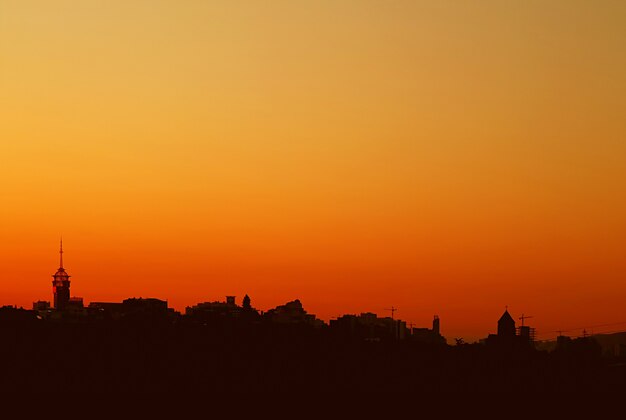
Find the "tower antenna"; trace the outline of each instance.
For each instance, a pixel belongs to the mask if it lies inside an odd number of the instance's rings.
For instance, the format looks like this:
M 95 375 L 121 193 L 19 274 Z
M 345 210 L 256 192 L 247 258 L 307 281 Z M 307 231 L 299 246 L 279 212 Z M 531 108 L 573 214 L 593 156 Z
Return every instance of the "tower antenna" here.
M 63 268 L 63 241 L 61 236 L 60 243 L 60 268 Z

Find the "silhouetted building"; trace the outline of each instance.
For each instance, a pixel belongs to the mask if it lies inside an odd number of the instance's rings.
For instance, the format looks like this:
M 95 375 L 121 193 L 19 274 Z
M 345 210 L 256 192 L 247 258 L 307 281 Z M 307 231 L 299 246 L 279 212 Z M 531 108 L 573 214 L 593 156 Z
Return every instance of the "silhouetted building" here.
M 70 307 L 81 308 L 85 307 L 84 306 L 82 297 L 71 297 L 67 305 Z
M 168 307 L 167 301 L 154 298 L 127 298 L 120 303 L 114 302 L 90 302 L 88 309 L 88 313 L 92 318 L 104 320 L 127 320 L 147 321 L 164 320 L 173 312 Z
M 602 347 L 593 336 L 584 335 L 584 336 L 576 338 L 561 336 L 557 337 L 557 344 L 553 354 L 563 360 L 573 360 L 578 364 L 590 364 L 597 363 L 602 356 Z
M 501 338 L 508 338 L 516 336 L 516 329 L 514 320 L 509 313 L 507 309 L 498 321 L 497 335 Z
M 280 324 L 304 324 L 316 327 L 320 327 L 324 325 L 323 321 L 316 319 L 315 315 L 306 313 L 299 299 L 297 299 L 267 311 L 264 315 L 266 319 L 273 323 Z
M 250 297 L 246 294 L 243 299 L 243 304 L 242 306 L 245 311 L 248 311 L 252 309 L 251 305 L 251 301 Z
M 168 311 L 168 305 L 167 301 L 154 298 L 129 298 L 122 301 L 122 307 L 125 314 L 127 316 L 131 314 L 155 314 L 166 315 Z
M 569 349 L 569 345 L 570 346 L 572 341 L 571 337 L 560 335 L 557 338 L 556 346 L 556 350 L 561 351 Z
M 33 302 L 33 310 L 36 311 L 46 311 L 51 309 L 50 302 L 48 301 L 35 301 L 37 302 Z
M 231 325 L 238 324 L 246 324 L 259 321 L 260 315 L 251 305 L 251 300 L 247 294 L 243 300 L 243 306 L 236 305 L 236 296 L 226 296 L 226 301 L 203 302 L 186 308 L 185 313 L 185 317 L 190 320 L 197 323 L 216 325 L 225 324 Z
M 347 314 L 330 321 L 330 325 L 331 331 L 337 332 L 340 336 L 354 338 L 363 339 L 369 341 L 379 341 L 383 337 L 389 337 L 389 330 L 378 320 L 378 316 L 376 314 L 367 312 L 369 313 L 361 313 L 359 316 L 355 315 Z
M 62 314 L 53 314 L 53 319 L 59 316 L 67 320 L 71 320 L 75 322 L 83 322 L 88 314 L 88 312 L 84 306 L 82 297 L 71 297 L 69 301 L 63 310 Z
M 490 334 L 485 341 L 487 345 L 494 347 L 498 347 L 502 349 L 529 349 L 534 345 L 535 329 L 528 326 L 523 326 L 519 328 L 516 328 L 515 321 L 509 313 L 507 308 L 498 321 L 497 328 L 497 334 Z
M 18 327 L 30 325 L 38 321 L 37 312 L 31 310 L 27 310 L 22 308 L 18 308 L 14 306 L 2 306 L 0 309 L 0 326 L 7 325 L 12 325 Z M 0 335 L 4 332 L 0 329 Z
M 528 326 L 520 326 L 518 332 L 519 337 L 524 341 L 530 344 L 534 343 L 536 334 L 535 332 L 535 328 L 532 328 Z
M 203 302 L 186 308 L 185 313 L 187 316 L 194 317 L 198 317 L 208 319 L 212 319 L 230 317 L 236 317 L 241 313 L 242 308 L 236 305 L 235 296 L 226 296 L 226 301 Z
M 88 307 L 88 311 L 89 315 L 93 318 L 99 319 L 114 320 L 118 320 L 122 318 L 124 312 L 124 308 L 121 302 L 91 302 Z
M 340 337 L 367 341 L 398 340 L 404 340 L 408 335 L 408 330 L 405 321 L 397 320 L 387 317 L 379 318 L 376 314 L 367 312 L 358 315 L 347 314 L 330 321 L 330 328 L 335 337 Z
M 57 271 L 53 276 L 52 287 L 53 285 L 53 299 L 54 309 L 60 310 L 64 310 L 70 302 L 70 277 L 65 270 L 63 266 L 63 253 L 62 240 L 60 246 L 60 265 Z
M 411 337 L 412 341 L 427 344 L 445 344 L 446 342 L 445 338 L 440 334 L 440 319 L 436 314 L 433 319 L 432 325 L 432 329 L 424 328 L 412 328 L 411 333 Z

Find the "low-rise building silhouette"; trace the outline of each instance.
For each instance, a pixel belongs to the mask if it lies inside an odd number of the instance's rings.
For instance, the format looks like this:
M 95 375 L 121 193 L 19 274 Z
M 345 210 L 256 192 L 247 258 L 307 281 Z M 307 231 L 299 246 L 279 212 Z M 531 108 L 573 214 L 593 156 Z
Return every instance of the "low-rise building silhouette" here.
M 429 344 L 445 344 L 446 340 L 440 333 L 440 320 L 438 315 L 435 315 L 433 319 L 432 325 L 432 329 L 424 328 L 412 328 L 410 337 L 412 341 L 420 343 Z
M 51 308 L 50 302 L 48 301 L 37 301 L 33 302 L 33 310 L 36 311 L 49 311 Z
M 91 302 L 86 310 L 91 318 L 102 320 L 148 321 L 164 321 L 173 314 L 173 310 L 169 309 L 167 301 L 154 298 L 127 298 L 120 303 L 114 302 Z
M 506 308 L 503 314 L 499 319 L 497 325 L 497 334 L 490 334 L 485 341 L 486 344 L 492 347 L 515 349 L 529 348 L 534 345 L 535 329 L 525 325 L 519 328 L 516 327 L 516 322 Z
M 277 324 L 292 325 L 296 324 L 305 325 L 309 325 L 315 327 L 323 327 L 324 322 L 316 318 L 315 315 L 307 313 L 299 299 L 288 302 L 273 309 L 271 309 L 264 313 L 264 318 L 270 322 Z
M 371 341 L 404 340 L 409 336 L 409 332 L 406 326 L 406 322 L 388 317 L 379 318 L 376 314 L 368 312 L 359 315 L 347 314 L 330 321 L 330 328 L 335 336 L 353 339 Z
M 242 311 L 242 307 L 236 305 L 236 296 L 226 296 L 226 300 L 224 301 L 203 302 L 187 308 L 186 307 L 185 314 L 190 317 L 201 317 L 207 319 L 215 318 L 216 319 L 229 317 L 228 318 L 238 317 Z

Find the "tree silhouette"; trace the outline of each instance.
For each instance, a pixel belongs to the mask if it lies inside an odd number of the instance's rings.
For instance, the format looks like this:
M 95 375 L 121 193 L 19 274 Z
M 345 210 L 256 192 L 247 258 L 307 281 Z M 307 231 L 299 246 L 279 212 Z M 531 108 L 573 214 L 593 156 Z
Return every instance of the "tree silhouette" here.
M 251 301 L 250 297 L 246 294 L 243 299 L 243 309 L 246 310 L 250 310 L 251 308 Z

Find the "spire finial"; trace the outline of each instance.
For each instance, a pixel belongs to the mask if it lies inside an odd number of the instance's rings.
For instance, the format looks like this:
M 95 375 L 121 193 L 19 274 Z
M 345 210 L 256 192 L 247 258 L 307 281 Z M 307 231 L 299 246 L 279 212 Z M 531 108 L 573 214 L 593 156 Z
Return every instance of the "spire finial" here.
M 60 243 L 60 268 L 63 268 L 63 243 L 62 238 L 61 236 Z

